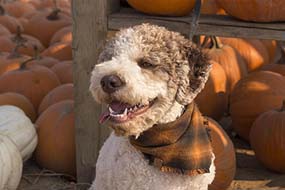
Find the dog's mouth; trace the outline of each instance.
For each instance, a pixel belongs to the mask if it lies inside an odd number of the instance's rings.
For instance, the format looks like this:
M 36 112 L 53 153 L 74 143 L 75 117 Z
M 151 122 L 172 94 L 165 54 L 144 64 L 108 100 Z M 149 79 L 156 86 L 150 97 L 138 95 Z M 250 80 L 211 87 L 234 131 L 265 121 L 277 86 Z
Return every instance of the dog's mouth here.
M 112 101 L 107 107 L 106 111 L 103 112 L 100 117 L 99 121 L 101 124 L 108 120 L 114 123 L 121 123 L 126 122 L 137 116 L 142 114 L 145 112 L 154 104 L 155 100 L 155 99 L 146 104 L 142 104 L 130 105 L 130 104 L 118 101 Z

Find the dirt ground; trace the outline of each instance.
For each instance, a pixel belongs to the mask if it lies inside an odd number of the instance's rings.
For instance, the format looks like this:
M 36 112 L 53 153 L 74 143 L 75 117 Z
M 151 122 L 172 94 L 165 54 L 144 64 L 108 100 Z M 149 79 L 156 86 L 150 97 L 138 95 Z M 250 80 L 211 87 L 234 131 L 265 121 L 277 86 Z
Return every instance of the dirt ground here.
M 233 137 L 231 130 L 228 126 L 229 126 L 229 121 L 225 119 L 222 123 L 223 126 L 230 135 L 234 143 L 236 149 L 237 165 L 237 169 L 235 178 L 228 190 L 285 190 L 285 173 L 283 175 L 269 171 L 262 166 L 256 159 L 254 153 L 250 148 L 249 144 L 237 137 L 238 136 Z M 18 190 L 76 190 L 80 187 L 89 187 L 91 184 L 76 184 L 70 176 L 59 174 L 49 171 L 40 169 L 33 160 L 29 160 L 31 161 L 26 162 L 24 166 L 23 176 Z

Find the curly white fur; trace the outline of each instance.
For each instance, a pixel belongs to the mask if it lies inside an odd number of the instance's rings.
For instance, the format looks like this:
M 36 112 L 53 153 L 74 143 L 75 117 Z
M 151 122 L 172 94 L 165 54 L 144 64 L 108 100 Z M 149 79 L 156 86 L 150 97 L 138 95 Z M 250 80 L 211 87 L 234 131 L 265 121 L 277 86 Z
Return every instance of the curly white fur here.
M 215 174 L 215 167 L 213 163 L 210 168 L 210 173 L 194 176 L 189 176 L 174 174 L 164 173 L 150 165 L 148 163 L 144 158 L 142 153 L 138 152 L 129 142 L 127 138 L 122 137 L 118 137 L 113 134 L 112 133 L 101 149 L 96 168 L 97 176 L 90 190 L 207 190 L 209 185 L 213 181 Z

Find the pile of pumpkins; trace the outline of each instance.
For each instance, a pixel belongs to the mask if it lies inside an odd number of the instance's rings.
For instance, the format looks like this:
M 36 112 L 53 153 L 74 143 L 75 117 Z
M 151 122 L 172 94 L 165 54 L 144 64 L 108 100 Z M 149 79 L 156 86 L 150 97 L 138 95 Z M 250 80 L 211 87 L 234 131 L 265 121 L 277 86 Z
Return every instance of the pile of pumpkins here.
M 285 60 L 278 48 L 276 41 L 266 40 L 245 39 L 214 37 L 201 37 L 203 42 L 202 44 L 212 63 L 212 68 L 209 79 L 201 93 L 195 99 L 202 113 L 219 121 L 224 115 L 230 115 L 232 120 L 232 127 L 237 134 L 251 145 L 256 154 L 257 159 L 267 168 L 275 171 L 285 173 L 285 145 L 284 141 L 285 133 Z
M 246 21 L 265 22 L 285 21 L 285 8 L 283 0 L 254 1 L 250 0 L 200 0 L 202 5 L 201 10 L 201 14 L 227 14 L 239 19 Z M 164 0 L 158 0 L 154 1 L 150 0 L 121 0 L 121 2 L 125 3 L 125 1 L 135 9 L 139 11 L 147 14 L 165 16 L 185 16 L 190 14 L 194 7 L 197 0 L 168 0 L 166 4 Z
M 16 189 L 21 177 L 23 161 L 25 161 L 33 155 L 37 163 L 42 167 L 62 173 L 66 173 L 75 177 L 76 176 L 74 120 L 73 97 L 72 56 L 72 51 L 71 46 L 72 40 L 71 23 L 72 25 L 71 12 L 71 4 L 69 0 L 18 0 L 3 2 L 0 5 L 0 179 L 0 189 Z

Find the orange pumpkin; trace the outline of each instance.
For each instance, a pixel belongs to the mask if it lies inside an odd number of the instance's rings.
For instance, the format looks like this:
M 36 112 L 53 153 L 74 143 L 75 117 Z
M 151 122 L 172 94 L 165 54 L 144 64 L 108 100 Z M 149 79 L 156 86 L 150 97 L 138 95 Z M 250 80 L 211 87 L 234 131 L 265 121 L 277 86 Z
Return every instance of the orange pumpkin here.
M 16 33 L 17 31 L 17 27 L 21 27 L 19 28 L 23 29 L 23 27 L 19 21 L 14 17 L 11 16 L 7 14 L 6 13 L 5 9 L 0 4 L 0 24 L 1 24 L 7 28 L 11 33 Z
M 14 92 L 19 93 L 27 97 L 32 103 L 37 110 L 41 101 L 46 94 L 51 90 L 60 85 L 60 83 L 56 75 L 49 69 L 45 67 L 41 66 L 27 66 L 26 64 L 22 64 L 20 68 L 16 70 L 10 71 L 5 73 L 0 76 L 0 93 L 7 92 Z
M 275 57 L 278 56 L 277 53 L 278 48 L 277 45 L 277 41 L 273 40 L 261 40 L 262 44 L 266 47 L 269 57 L 269 63 L 273 63 L 277 60 L 274 59 L 278 59 Z
M 209 78 L 203 90 L 198 95 L 195 99 L 200 111 L 205 115 L 213 118 L 217 120 L 219 120 L 227 109 L 228 105 L 228 97 L 227 82 L 227 78 L 225 73 L 224 70 L 221 65 L 216 62 L 212 61 L 211 60 L 212 68 Z
M 36 123 L 38 135 L 38 144 L 35 153 L 35 157 L 38 164 L 43 167 L 60 173 L 66 173 L 74 176 L 76 175 L 75 142 L 74 110 L 72 100 L 66 100 L 57 103 L 51 106 L 45 111 L 41 114 Z
M 218 41 L 220 40 L 214 37 L 212 40 L 213 45 L 208 52 L 209 55 L 211 59 L 219 63 L 223 68 L 226 74 L 228 85 L 230 92 L 231 92 L 236 84 L 239 80 L 247 75 L 247 71 L 246 66 L 243 59 L 241 57 L 238 52 L 228 45 L 224 45 Z
M 235 150 L 232 141 L 220 125 L 212 119 L 208 118 L 208 126 L 210 130 L 213 152 L 215 156 L 214 165 L 215 163 L 216 171 L 214 181 L 209 186 L 209 190 L 225 190 L 229 187 L 231 183 L 234 178 L 236 169 L 236 161 Z
M 58 64 L 54 65 L 51 69 L 58 77 L 60 81 L 62 84 L 69 83 L 73 83 L 73 74 L 72 65 L 72 61 L 63 61 Z
M 285 76 L 285 64 L 267 64 L 269 65 L 265 65 L 260 69 L 266 71 L 270 71 L 281 74 L 281 75 Z
M 34 59 L 36 60 L 33 60 L 27 64 L 30 65 L 34 65 L 32 64 L 48 67 L 46 68 L 50 68 L 59 63 L 59 60 L 56 59 L 51 57 L 43 56 L 39 56 Z
M 39 6 L 38 5 L 38 9 L 50 8 L 54 8 L 56 7 L 62 9 L 71 9 L 71 5 L 70 1 L 66 0 L 42 0 Z
M 128 3 L 134 8 L 144 13 L 156 15 L 173 16 L 183 16 L 189 14 L 194 7 L 195 3 L 195 0 L 168 0 L 167 3 L 163 0 L 154 0 L 156 1 L 150 0 L 127 0 Z
M 4 7 L 5 9 L 9 14 L 10 15 L 15 17 L 18 18 L 24 15 L 25 14 L 26 14 L 35 10 L 35 7 L 32 5 L 31 4 L 19 1 L 14 1 L 12 2 L 11 2 L 4 4 Z
M 249 39 L 229 38 L 224 38 L 220 37 L 221 42 L 232 47 L 237 51 L 238 51 L 240 55 L 244 58 L 245 62 L 246 63 L 248 72 L 251 72 L 258 69 L 264 65 L 269 63 L 269 56 L 266 47 L 262 44 L 260 40 L 253 39 Z
M 0 56 L 0 75 L 8 71 L 10 71 L 18 69 L 20 67 L 21 63 L 25 61 L 31 57 L 24 55 L 20 54 L 17 52 L 17 48 L 15 48 L 11 53 L 5 52 L 1 53 Z
M 8 29 L 1 24 L 0 25 L 0 36 L 6 35 L 10 35 L 11 33 Z
M 36 119 L 36 112 L 34 107 L 30 101 L 24 96 L 20 94 L 11 92 L 6 92 L 8 93 L 4 93 L 0 94 L 0 105 L 12 105 L 18 107 L 24 111 L 25 113 L 31 120 L 33 123 Z
M 260 115 L 255 121 L 251 129 L 250 134 L 250 142 L 252 147 L 255 152 L 257 159 L 267 168 L 277 172 L 285 173 L 285 143 L 284 139 L 285 135 L 285 102 L 283 99 L 283 105 L 281 109 L 275 110 L 271 110 Z
M 228 14 L 240 19 L 248 21 L 264 22 L 281 21 L 285 21 L 285 10 L 284 1 L 282 0 L 217 0 L 221 7 L 225 9 L 225 10 Z
M 50 42 L 50 45 L 52 45 L 59 42 L 72 42 L 72 27 L 70 26 L 66 26 L 68 27 L 65 27 L 56 32 L 53 36 Z
M 32 5 L 34 8 L 38 9 L 40 7 L 41 1 L 37 0 L 18 0 L 18 1 L 28 4 Z
M 47 108 L 56 103 L 65 100 L 73 100 L 73 84 L 69 83 L 68 84 L 64 84 L 57 87 L 50 91 L 43 99 L 39 107 L 38 112 L 40 114 L 47 109 Z
M 201 13 L 204 14 L 220 14 L 224 15 L 225 13 L 225 11 L 217 4 L 216 0 L 202 0 L 201 2 L 202 4 L 201 9 Z
M 34 55 L 34 46 L 35 46 L 40 50 L 38 51 L 43 51 L 44 49 L 44 48 L 40 41 L 32 36 L 23 34 L 22 35 L 20 29 L 18 29 L 17 34 L 12 35 L 0 36 L 0 42 L 1 46 L 0 47 L 0 51 L 4 51 L 9 52 L 16 48 L 17 45 L 19 45 L 17 49 L 17 51 L 21 54 L 29 55 L 30 56 Z
M 249 141 L 249 135 L 250 129 L 253 123 L 258 116 L 263 113 L 269 110 L 273 109 L 278 108 L 280 103 L 285 97 L 285 79 L 282 75 L 268 71 L 258 71 L 250 74 L 237 83 L 232 93 L 230 103 L 230 115 L 231 113 L 233 124 L 232 122 L 233 127 L 238 134 L 245 139 Z
M 51 12 L 45 12 L 47 11 L 35 13 L 28 21 L 24 28 L 25 28 L 24 32 L 35 37 L 41 41 L 44 46 L 48 47 L 50 41 L 55 32 L 64 27 L 67 26 L 71 25 L 71 17 L 67 16 L 67 15 L 62 13 L 57 9 L 56 9 Z
M 43 51 L 41 55 L 46 56 L 52 57 L 57 59 L 61 61 L 70 60 L 72 59 L 72 51 L 71 42 L 59 42 L 54 44 L 45 50 Z

